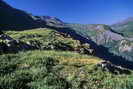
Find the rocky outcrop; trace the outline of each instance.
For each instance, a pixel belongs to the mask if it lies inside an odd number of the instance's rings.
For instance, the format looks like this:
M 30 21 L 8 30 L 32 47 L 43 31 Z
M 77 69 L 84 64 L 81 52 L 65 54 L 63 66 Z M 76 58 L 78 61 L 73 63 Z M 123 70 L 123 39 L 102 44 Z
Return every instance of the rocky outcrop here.
M 118 45 L 119 49 L 119 52 L 132 52 L 133 50 L 133 42 L 126 40 L 121 40 Z
M 21 50 L 24 50 L 35 49 L 35 47 L 26 43 L 22 42 L 18 40 L 15 40 L 9 36 L 5 34 L 1 34 L 0 37 L 0 53 L 4 53 L 17 52 Z
M 101 67 L 103 71 L 107 71 L 115 74 L 130 74 L 131 72 L 131 71 L 120 66 L 115 65 L 108 61 L 104 61 L 98 64 L 96 65 L 100 67 Z
M 50 42 L 45 44 L 45 40 L 43 43 L 39 40 L 33 40 L 35 39 L 31 40 L 23 41 L 23 37 L 24 39 L 40 37 L 43 38 L 42 35 L 32 34 L 34 35 L 25 35 L 16 40 L 11 37 L 7 35 L 2 32 L 1 31 L 0 38 L 0 53 L 5 53 L 16 52 L 20 51 L 33 50 L 37 49 L 42 50 L 59 50 L 68 51 L 72 51 L 83 54 L 90 54 L 92 55 L 94 51 L 94 50 L 90 48 L 90 45 L 86 43 L 87 44 L 82 44 L 78 41 L 77 40 L 73 40 L 74 42 L 78 42 L 74 44 L 77 46 L 73 46 L 69 44 L 61 42 L 60 40 L 56 39 L 56 42 L 50 41 Z M 63 35 L 59 33 L 58 32 L 58 36 L 62 36 L 62 38 L 64 37 L 69 39 L 66 39 L 71 41 L 72 40 L 70 36 L 69 35 L 67 36 L 64 32 L 64 35 Z

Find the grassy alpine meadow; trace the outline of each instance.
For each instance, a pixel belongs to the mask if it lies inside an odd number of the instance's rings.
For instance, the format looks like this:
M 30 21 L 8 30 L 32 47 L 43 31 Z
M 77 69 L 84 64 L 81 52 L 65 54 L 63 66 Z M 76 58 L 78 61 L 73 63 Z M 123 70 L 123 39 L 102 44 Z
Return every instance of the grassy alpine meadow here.
M 39 47 L 39 49 L 26 51 L 20 51 L 16 53 L 2 53 L 0 56 L 0 89 L 133 89 L 133 81 L 132 77 L 133 77 L 132 71 L 131 70 L 131 74 L 114 74 L 108 71 L 105 71 L 100 67 L 97 65 L 102 62 L 104 60 L 94 56 L 76 52 L 77 51 L 71 51 L 71 50 L 80 48 L 85 47 L 77 40 L 75 40 L 66 34 L 60 33 L 52 29 L 46 28 L 42 28 L 38 29 L 34 29 L 21 31 L 9 31 L 3 32 L 7 35 L 16 40 L 19 40 L 30 45 Z M 54 48 L 49 49 L 52 45 Z M 89 45 L 87 45 L 87 48 L 89 48 Z
M 75 40 L 67 35 L 66 34 L 62 35 L 58 32 L 52 29 L 46 28 L 39 28 L 41 29 L 37 28 L 39 29 L 35 29 L 20 31 L 6 31 L 5 34 L 6 34 L 13 38 L 29 44 L 33 46 L 35 46 L 40 49 L 49 49 L 64 50 L 74 50 L 74 49 L 82 46 L 78 40 Z
M 34 51 L 20 52 L 16 54 L 6 54 L 0 55 L 0 64 L 1 62 L 0 69 L 0 89 L 132 89 L 133 87 L 133 74 L 127 75 L 125 74 L 121 75 L 117 75 L 104 71 L 98 67 L 96 65 L 102 61 L 102 59 L 96 57 L 90 56 L 85 55 L 72 52 L 56 51 L 44 51 L 36 50 Z

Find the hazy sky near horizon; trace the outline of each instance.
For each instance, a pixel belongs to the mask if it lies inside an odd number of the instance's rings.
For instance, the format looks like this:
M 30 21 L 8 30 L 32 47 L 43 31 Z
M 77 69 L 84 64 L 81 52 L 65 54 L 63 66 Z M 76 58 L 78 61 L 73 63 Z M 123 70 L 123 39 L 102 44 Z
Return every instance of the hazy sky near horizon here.
M 34 15 L 40 15 L 53 16 L 58 18 L 66 22 L 74 23 L 91 24 L 112 24 L 133 16 L 133 0 L 3 0 L 5 1 L 9 4 L 14 7 L 25 11 L 33 14 Z

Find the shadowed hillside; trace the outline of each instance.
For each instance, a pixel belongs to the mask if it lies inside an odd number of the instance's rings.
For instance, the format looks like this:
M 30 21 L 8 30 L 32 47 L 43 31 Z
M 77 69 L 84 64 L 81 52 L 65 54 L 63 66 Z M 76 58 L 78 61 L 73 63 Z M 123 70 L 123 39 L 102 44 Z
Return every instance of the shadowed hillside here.
M 3 1 L 1 0 L 0 1 L 0 20 L 1 18 L 0 25 L 0 30 L 4 30 L 15 29 L 21 29 L 19 30 L 23 29 L 21 30 L 26 29 L 34 28 L 38 27 L 38 24 L 31 18 L 29 14 L 25 12 L 11 7 Z

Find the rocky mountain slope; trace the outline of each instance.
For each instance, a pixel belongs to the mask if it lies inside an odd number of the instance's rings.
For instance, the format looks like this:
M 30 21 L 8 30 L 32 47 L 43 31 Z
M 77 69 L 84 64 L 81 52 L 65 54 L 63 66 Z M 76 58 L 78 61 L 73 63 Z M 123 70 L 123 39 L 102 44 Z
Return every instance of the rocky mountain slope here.
M 124 39 L 124 37 L 120 34 L 112 30 L 110 26 L 102 24 L 85 24 L 87 25 L 79 24 L 68 24 L 68 26 L 72 27 L 75 31 L 80 32 L 78 33 L 86 37 L 90 38 L 99 45 L 101 45 L 106 44 L 115 40 L 116 41 Z
M 101 45 L 108 48 L 110 52 L 116 55 L 121 56 L 128 60 L 133 60 L 133 55 L 132 57 L 133 49 L 133 43 L 132 45 L 133 41 L 132 38 L 126 37 L 121 34 L 123 33 L 120 33 L 110 27 L 111 26 L 100 24 L 88 24 L 84 25 L 80 24 L 68 24 L 68 26 L 70 26 L 72 28 L 81 35 L 92 40 L 93 41 L 98 45 Z
M 0 20 L 1 18 L 0 27 L 0 64 L 1 62 L 0 69 L 0 89 L 116 89 L 127 88 L 132 89 L 133 85 L 132 84 L 133 80 L 132 78 L 133 74 L 131 69 L 133 69 L 133 63 L 131 60 L 127 60 L 121 56 L 117 54 L 116 55 L 108 48 L 106 46 L 114 47 L 118 45 L 112 46 L 107 44 L 111 43 L 115 41 L 119 43 L 116 44 L 122 45 L 120 49 L 122 53 L 123 52 L 132 51 L 127 45 L 131 47 L 132 43 L 128 44 L 128 41 L 118 42 L 124 38 L 121 34 L 120 34 L 112 30 L 109 26 L 100 24 L 94 25 L 83 25 L 77 26 L 77 24 L 67 24 L 60 20 L 54 17 L 46 16 L 35 16 L 14 8 L 10 6 L 1 0 L 0 3 Z
M 118 23 L 112 25 L 111 27 L 116 31 L 123 34 L 125 37 L 129 37 L 133 39 L 133 17 L 129 17 L 131 18 L 128 18 L 125 20 Z
M 45 28 L 41 28 L 39 29 L 35 29 L 20 31 L 6 31 L 0 35 L 0 40 L 1 38 L 0 45 L 0 54 L 0 63 L 1 61 L 0 70 L 0 88 L 3 89 L 12 89 L 10 88 L 17 89 L 19 88 L 24 89 L 37 89 L 41 88 L 56 89 L 99 89 L 100 86 L 103 89 L 111 88 L 117 89 L 122 87 L 126 88 L 132 86 L 132 82 L 133 80 L 129 77 L 133 77 L 132 70 L 130 70 L 122 67 L 108 61 L 104 61 L 103 59 L 96 57 L 96 54 L 93 54 L 93 52 L 97 52 L 97 50 L 89 48 L 92 47 L 92 44 L 84 44 L 71 35 L 57 31 L 53 29 Z M 117 59 L 115 63 L 118 61 L 123 60 L 122 58 L 114 56 L 114 58 L 112 55 L 112 58 Z M 121 62 L 121 63 L 125 63 L 132 68 L 132 64 L 130 64 L 125 61 Z M 107 53 L 106 49 L 102 50 L 103 47 L 101 47 L 102 53 Z M 115 84 L 120 84 L 116 88 Z M 108 53 L 109 58 L 111 58 L 111 54 L 109 55 Z M 122 83 L 125 82 L 129 82 L 125 84 Z M 119 81 L 114 81 L 117 79 Z M 108 82 L 110 84 L 112 85 L 108 85 Z M 99 54 L 101 55 L 100 52 L 99 50 Z M 126 65 L 123 67 L 127 67 Z M 108 79 L 109 81 L 107 81 L 107 77 Z M 107 57 L 107 55 L 104 56 Z
M 125 20 L 118 23 L 114 24 L 111 26 L 113 29 L 113 30 L 117 31 L 117 32 L 122 34 L 123 35 L 125 39 L 119 41 L 115 43 L 113 44 L 115 44 L 114 49 L 117 48 L 118 48 L 117 51 L 118 49 L 118 53 L 116 54 L 121 54 L 121 55 L 126 57 L 128 59 L 132 60 L 133 59 L 132 55 L 133 51 L 133 17 L 130 17 Z

